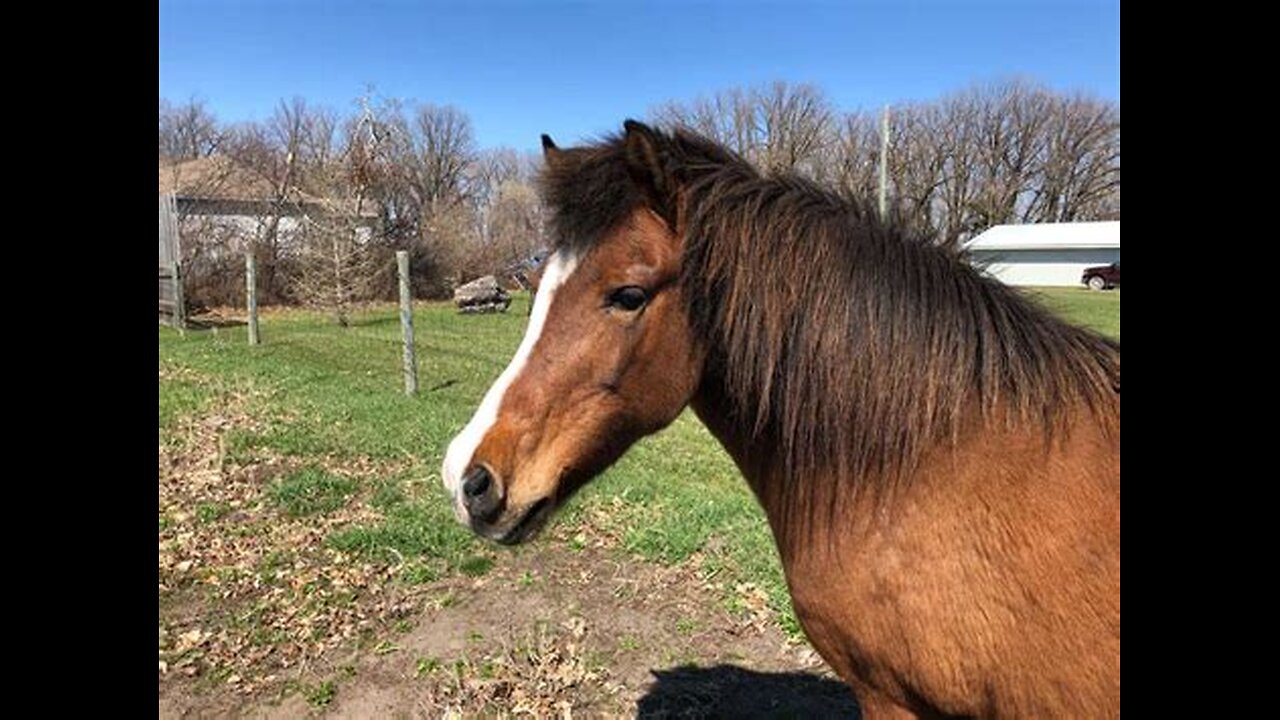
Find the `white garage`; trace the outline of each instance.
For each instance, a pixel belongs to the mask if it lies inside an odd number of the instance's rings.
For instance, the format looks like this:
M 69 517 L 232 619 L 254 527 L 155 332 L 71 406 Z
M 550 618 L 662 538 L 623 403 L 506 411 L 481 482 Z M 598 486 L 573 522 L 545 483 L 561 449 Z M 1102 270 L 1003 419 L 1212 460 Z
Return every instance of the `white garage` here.
M 972 262 L 1009 285 L 1022 286 L 1080 286 L 1084 268 L 1120 262 L 1120 221 L 1102 222 L 1010 225 L 996 226 L 973 238 L 964 246 Z

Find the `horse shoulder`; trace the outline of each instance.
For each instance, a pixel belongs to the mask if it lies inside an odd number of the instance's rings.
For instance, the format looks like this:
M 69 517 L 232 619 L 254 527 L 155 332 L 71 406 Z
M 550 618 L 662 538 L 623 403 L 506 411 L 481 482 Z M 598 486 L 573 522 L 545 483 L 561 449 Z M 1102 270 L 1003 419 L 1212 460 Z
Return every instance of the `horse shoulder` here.
M 833 543 L 817 542 L 782 552 L 797 614 L 819 653 L 851 684 L 873 686 L 904 706 L 938 713 L 990 716 L 1106 716 L 1119 713 L 1119 440 L 1083 421 L 1063 441 L 1049 445 L 1039 432 L 980 433 L 958 446 L 929 454 L 919 473 L 886 508 L 856 510 Z

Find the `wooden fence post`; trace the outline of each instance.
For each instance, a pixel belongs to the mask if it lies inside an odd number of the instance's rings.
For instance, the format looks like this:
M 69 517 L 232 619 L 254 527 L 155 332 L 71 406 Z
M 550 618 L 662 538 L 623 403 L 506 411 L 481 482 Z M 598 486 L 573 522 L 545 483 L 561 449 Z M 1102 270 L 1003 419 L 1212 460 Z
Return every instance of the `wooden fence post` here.
M 412 298 L 410 290 L 409 265 L 407 251 L 396 251 L 399 280 L 400 313 L 403 341 L 403 362 L 405 394 L 413 396 L 417 390 L 417 380 L 412 309 Z
M 251 248 L 245 253 L 246 271 L 246 286 L 248 317 L 248 338 L 250 346 L 260 344 L 256 282 L 256 261 L 254 253 Z
M 184 333 L 186 324 L 185 303 L 181 263 L 176 259 L 172 266 L 172 271 L 175 307 L 174 308 L 174 324 L 180 333 Z

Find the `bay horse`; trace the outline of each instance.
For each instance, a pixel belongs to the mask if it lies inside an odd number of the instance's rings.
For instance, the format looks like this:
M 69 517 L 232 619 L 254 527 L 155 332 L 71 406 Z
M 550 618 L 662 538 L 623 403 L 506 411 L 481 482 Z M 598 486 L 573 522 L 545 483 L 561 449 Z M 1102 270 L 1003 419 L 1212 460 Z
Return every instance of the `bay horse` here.
M 1120 345 L 1064 322 L 892 218 L 882 220 L 869 202 L 839 196 L 791 174 L 763 175 L 730 151 L 684 130 L 666 131 L 627 120 L 623 132 L 583 147 L 560 148 L 545 134 L 541 190 L 553 214 L 554 244 L 525 335 L 512 360 L 446 453 L 442 474 L 458 519 L 480 535 L 508 545 L 531 539 L 558 505 L 647 434 L 659 431 L 689 406 L 730 454 L 768 516 L 797 616 L 813 647 L 853 690 L 866 717 L 1118 717 L 1120 710 Z

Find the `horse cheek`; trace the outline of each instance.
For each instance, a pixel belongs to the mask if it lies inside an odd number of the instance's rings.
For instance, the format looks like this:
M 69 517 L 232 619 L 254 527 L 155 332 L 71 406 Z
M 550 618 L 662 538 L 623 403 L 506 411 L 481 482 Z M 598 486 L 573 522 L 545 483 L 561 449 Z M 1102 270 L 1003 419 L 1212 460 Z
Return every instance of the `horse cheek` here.
M 649 342 L 654 346 L 642 348 L 640 355 L 646 358 L 641 380 L 636 384 L 648 390 L 638 398 L 642 405 L 641 415 L 645 418 L 646 432 L 656 432 L 673 422 L 690 402 L 700 379 L 700 369 L 696 354 L 690 342 L 681 337 L 680 342 Z

